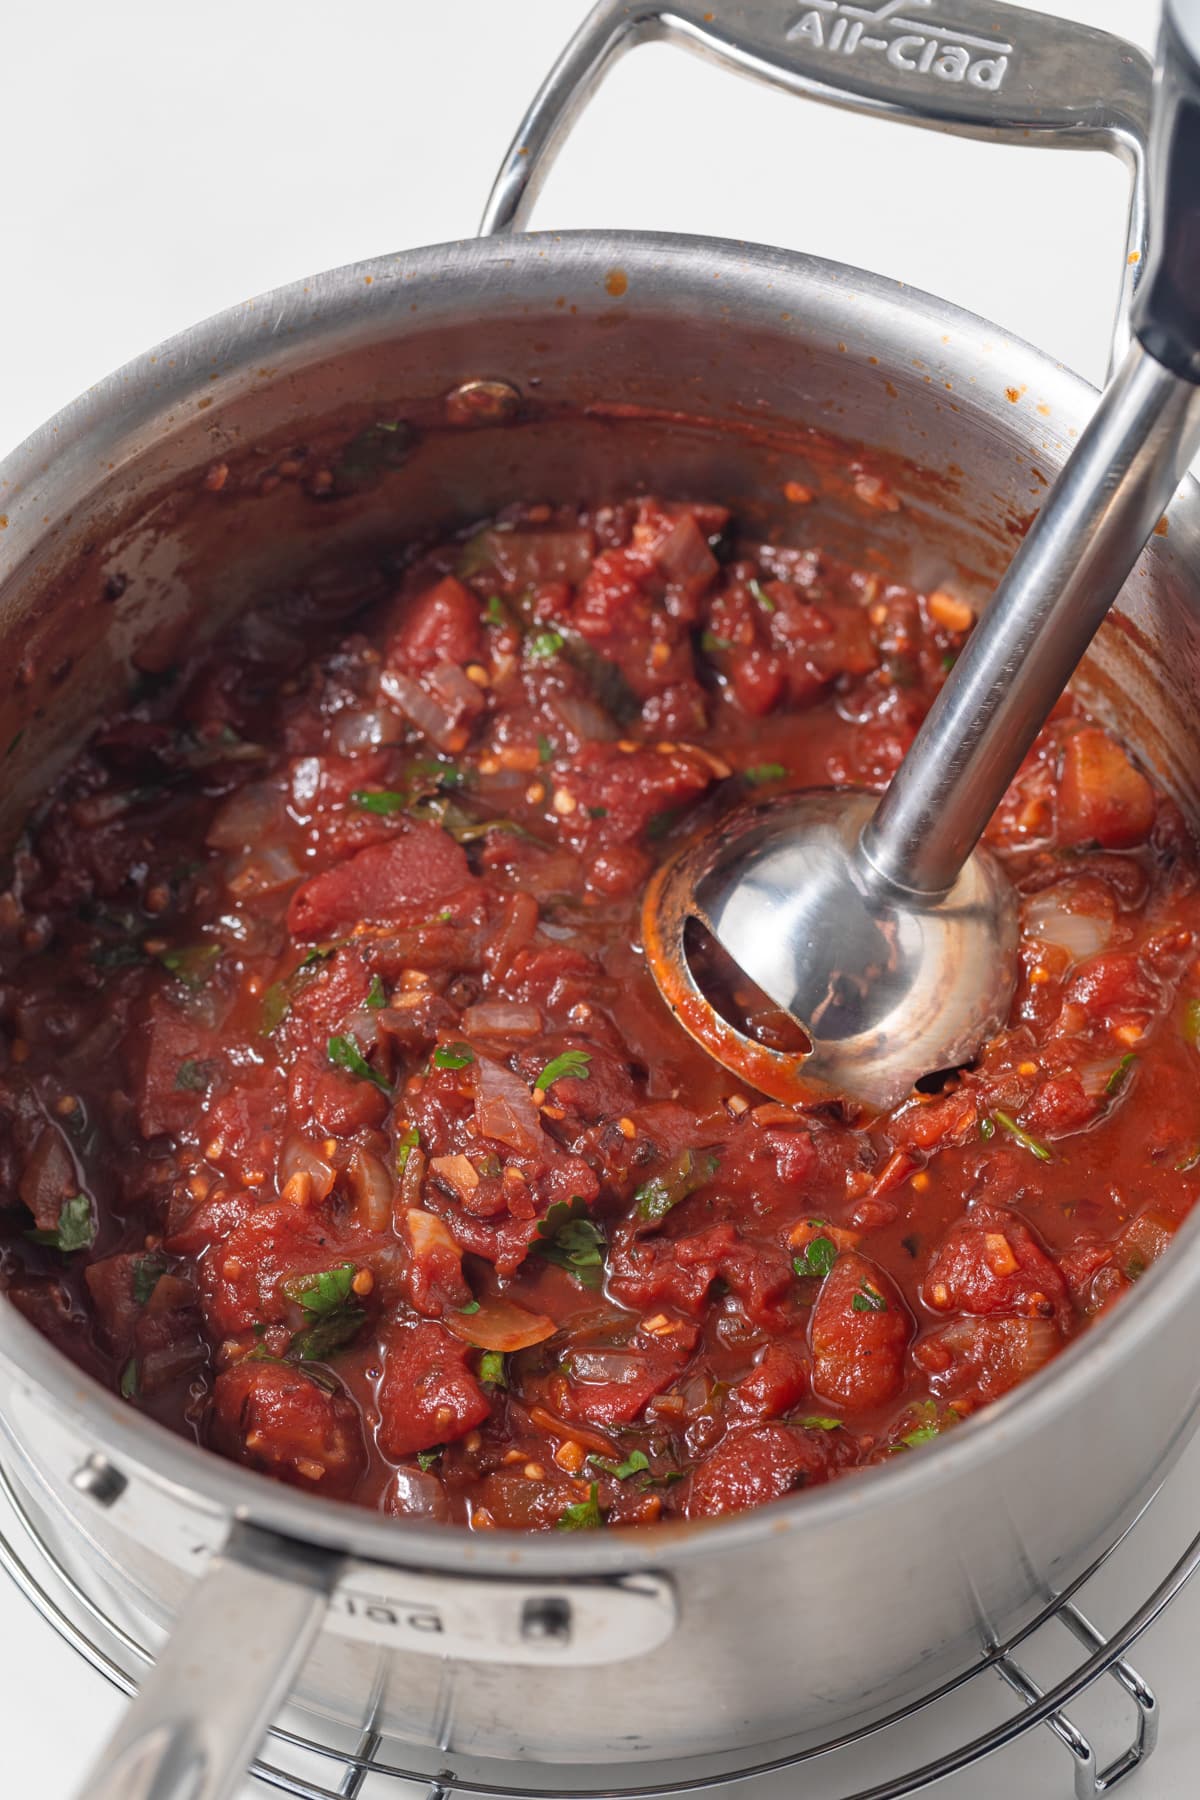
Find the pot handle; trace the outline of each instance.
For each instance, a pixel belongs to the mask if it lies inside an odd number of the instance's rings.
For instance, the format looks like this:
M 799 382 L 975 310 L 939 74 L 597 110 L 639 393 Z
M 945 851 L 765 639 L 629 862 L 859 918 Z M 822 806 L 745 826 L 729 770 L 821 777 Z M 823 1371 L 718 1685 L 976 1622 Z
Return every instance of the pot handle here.
M 237 1790 L 266 1730 L 317 1635 L 340 1564 L 339 1559 L 237 1523 L 184 1603 L 171 1637 L 78 1793 L 78 1800 L 225 1800 Z
M 581 112 L 621 53 L 647 41 L 672 41 L 745 75 L 848 109 L 985 140 L 1106 150 L 1123 159 L 1132 175 L 1127 259 L 1114 342 L 1114 362 L 1128 348 L 1130 307 L 1147 252 L 1148 216 L 1145 169 L 1151 105 L 1152 62 L 1141 50 L 1111 33 L 991 0 L 947 0 L 952 26 L 928 13 L 936 0 L 808 0 L 807 6 L 792 0 L 598 0 L 546 79 L 513 139 L 484 211 L 481 234 L 524 229 L 549 169 Z

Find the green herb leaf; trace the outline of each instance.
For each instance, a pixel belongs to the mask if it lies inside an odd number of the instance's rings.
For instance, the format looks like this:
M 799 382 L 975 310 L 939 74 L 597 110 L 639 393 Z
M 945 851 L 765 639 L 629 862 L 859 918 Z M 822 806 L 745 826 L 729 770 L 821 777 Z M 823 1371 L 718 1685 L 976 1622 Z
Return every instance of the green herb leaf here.
M 591 1482 L 587 1499 L 568 1505 L 560 1515 L 555 1528 L 562 1530 L 598 1529 L 604 1523 L 598 1500 L 598 1483 Z
M 486 1351 L 481 1355 L 478 1367 L 478 1379 L 485 1384 L 503 1388 L 508 1387 L 504 1354 L 497 1351 Z
M 702 1153 L 688 1149 L 682 1152 L 667 1169 L 641 1186 L 633 1197 L 640 1219 L 656 1222 L 660 1220 L 682 1200 L 708 1183 L 716 1173 L 719 1166 L 719 1156 L 713 1152 Z
M 986 1141 L 990 1141 L 995 1135 L 996 1127 L 994 1121 L 990 1118 L 985 1116 L 980 1119 L 979 1126 L 980 1136 Z
M 364 1310 L 356 1304 L 347 1304 L 324 1315 L 314 1316 L 315 1322 L 294 1336 L 286 1351 L 286 1360 L 293 1362 L 322 1361 L 347 1344 L 356 1336 L 366 1317 Z
M 759 606 L 769 614 L 773 614 L 777 609 L 775 601 L 769 596 L 765 592 L 757 579 L 753 579 L 748 583 L 749 591 Z
M 389 1085 L 382 1075 L 371 1067 L 354 1042 L 346 1036 L 333 1036 L 327 1042 L 327 1058 L 334 1067 L 343 1069 L 358 1078 L 370 1081 L 385 1093 L 390 1093 Z
M 415 1125 L 409 1125 L 397 1141 L 396 1152 L 396 1166 L 398 1174 L 403 1174 L 408 1162 L 412 1150 L 418 1148 L 420 1144 L 419 1128 Z
M 766 763 L 743 769 L 741 773 L 744 780 L 754 786 L 765 785 L 786 778 L 788 771 L 785 766 L 778 763 Z
M 503 626 L 506 622 L 506 616 L 502 598 L 497 594 L 493 594 L 488 597 L 484 607 L 483 616 L 487 624 L 494 626 Z
M 794 1258 L 793 1266 L 797 1276 L 823 1279 L 829 1273 L 837 1259 L 838 1253 L 836 1245 L 829 1237 L 822 1235 L 810 1240 L 802 1253 Z
M 448 1045 L 438 1046 L 433 1053 L 432 1061 L 436 1067 L 448 1070 L 459 1070 L 475 1062 L 475 1052 L 464 1042 L 458 1041 Z
M 564 1269 L 586 1288 L 598 1288 L 603 1278 L 605 1242 L 604 1233 L 589 1215 L 586 1204 L 581 1198 L 575 1197 L 569 1202 L 555 1202 L 539 1222 L 531 1248 L 553 1264 Z
M 411 796 L 404 792 L 393 790 L 354 790 L 351 795 L 351 802 L 361 809 L 376 815 L 387 816 L 404 811 L 409 804 Z
M 544 764 L 550 762 L 556 754 L 555 746 L 549 738 L 543 734 L 539 734 L 537 742 L 538 748 L 539 761 Z
M 477 1313 L 481 1310 L 480 1303 L 477 1299 L 472 1299 L 471 1301 L 457 1310 L 461 1315 L 466 1316 L 472 1315 Z
M 797 1422 L 803 1428 L 829 1431 L 840 1429 L 844 1423 L 840 1420 L 829 1416 L 809 1415 L 800 1418 Z
M 51 1230 L 39 1229 L 30 1231 L 27 1235 L 31 1241 L 57 1249 L 67 1254 L 91 1247 L 95 1241 L 97 1228 L 89 1196 L 79 1193 L 65 1200 L 61 1206 L 57 1227 Z
M 262 1015 L 262 1022 L 260 1026 L 260 1035 L 269 1036 L 276 1030 L 286 1016 L 290 1008 L 290 998 L 286 984 L 282 980 L 269 985 L 263 996 Z
M 427 1472 L 437 1463 L 443 1454 L 445 1446 L 441 1444 L 417 1452 L 417 1461 L 420 1469 Z
M 130 1400 L 137 1396 L 139 1389 L 139 1367 L 136 1359 L 131 1358 L 124 1367 L 121 1374 L 119 1388 L 121 1396 L 125 1399 Z
M 129 941 L 119 942 L 102 942 L 95 945 L 90 954 L 90 960 L 95 969 L 112 970 L 143 964 L 149 959 L 139 944 Z
M 372 978 L 366 999 L 367 1007 L 374 1010 L 384 1008 L 387 1004 L 388 997 L 383 984 L 377 972 Z
M 1196 1047 L 1200 1048 L 1200 998 L 1193 998 L 1188 1001 L 1184 1010 L 1183 1023 L 1183 1034 L 1187 1042 Z
M 732 641 L 720 637 L 712 631 L 706 629 L 701 633 L 700 646 L 703 653 L 710 654 L 732 650 L 734 646 Z
M 1200 1164 L 1200 1144 L 1192 1146 L 1174 1166 L 1175 1172 L 1190 1172 Z
M 182 948 L 166 950 L 159 955 L 159 962 L 177 979 L 190 990 L 197 991 L 206 986 L 213 964 L 222 952 L 221 944 L 203 944 Z
M 997 1109 L 994 1114 L 995 1122 L 1019 1144 L 1042 1162 L 1048 1163 L 1053 1160 L 1052 1154 L 1046 1145 L 1026 1131 L 1008 1114 Z
M 543 1069 L 538 1077 L 535 1085 L 545 1091 L 558 1079 L 566 1077 L 579 1080 L 590 1080 L 590 1054 L 576 1049 L 568 1049 L 550 1061 Z
M 356 1264 L 346 1263 L 326 1271 L 290 1277 L 281 1284 L 287 1297 L 314 1316 L 323 1316 L 331 1313 L 346 1304 L 350 1297 L 357 1268 Z
M 136 1305 L 143 1306 L 149 1301 L 160 1278 L 167 1270 L 167 1263 L 164 1258 L 153 1255 L 144 1255 L 135 1260 L 132 1270 L 132 1291 Z
M 185 1059 L 178 1067 L 174 1086 L 178 1090 L 200 1092 L 206 1092 L 214 1077 L 217 1067 L 211 1060 L 199 1061 L 195 1059 Z
M 649 1460 L 643 1451 L 635 1448 L 624 1462 L 619 1463 L 591 1453 L 587 1460 L 594 1466 L 610 1476 L 623 1481 L 635 1474 L 650 1471 Z
M 1138 1059 L 1137 1055 L 1131 1051 L 1124 1056 L 1116 1066 L 1106 1082 L 1105 1093 L 1108 1097 L 1116 1096 L 1124 1087 Z
M 903 1435 L 899 1441 L 901 1445 L 911 1448 L 920 1446 L 937 1438 L 940 1434 L 940 1427 L 935 1424 L 918 1427 Z
M 859 1290 L 852 1298 L 852 1309 L 858 1312 L 882 1312 L 888 1310 L 886 1298 L 864 1279 Z
M 554 630 L 547 630 L 536 634 L 529 641 L 528 646 L 531 654 L 538 659 L 547 659 L 555 657 L 563 647 L 565 641 L 561 633 Z

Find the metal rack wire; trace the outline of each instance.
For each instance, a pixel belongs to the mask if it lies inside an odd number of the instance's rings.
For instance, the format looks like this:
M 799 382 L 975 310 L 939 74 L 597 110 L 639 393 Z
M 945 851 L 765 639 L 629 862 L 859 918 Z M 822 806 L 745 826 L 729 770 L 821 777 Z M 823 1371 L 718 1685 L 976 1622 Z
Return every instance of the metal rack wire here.
M 301 1800 L 370 1800 L 387 1795 L 397 1800 L 562 1800 L 653 1800 L 731 1790 L 753 1800 L 756 1782 L 784 1771 L 836 1770 L 838 1757 L 870 1741 L 878 1749 L 899 1726 L 932 1713 L 949 1696 L 994 1674 L 1020 1702 L 1019 1711 L 933 1757 L 865 1786 L 839 1789 L 838 1800 L 902 1800 L 976 1764 L 1043 1725 L 1070 1754 L 1076 1800 L 1108 1796 L 1152 1755 L 1158 1735 L 1159 1707 L 1153 1691 L 1126 1659 L 1127 1653 L 1172 1602 L 1200 1564 L 1200 1533 L 1193 1539 L 1142 1604 L 1106 1637 L 1080 1609 L 1077 1599 L 1138 1529 L 1132 1530 L 1012 1638 L 989 1647 L 969 1670 L 922 1699 L 867 1727 L 821 1743 L 740 1766 L 642 1785 L 579 1786 L 572 1772 L 530 1771 L 525 1785 L 447 1768 L 432 1772 L 412 1765 L 416 1753 L 383 1738 L 369 1718 L 356 1742 L 340 1746 L 279 1723 L 250 1772 L 268 1787 Z M 0 1565 L 28 1601 L 85 1663 L 127 1696 L 135 1691 L 140 1673 L 153 1662 L 153 1649 L 121 1619 L 113 1597 L 75 1574 L 46 1526 L 0 1466 Z M 1092 1741 L 1064 1710 L 1101 1681 L 1111 1681 L 1130 1715 L 1132 1733 L 1125 1748 L 1103 1765 Z M 1084 1653 L 1065 1676 L 1044 1688 L 1016 1656 L 1060 1626 Z

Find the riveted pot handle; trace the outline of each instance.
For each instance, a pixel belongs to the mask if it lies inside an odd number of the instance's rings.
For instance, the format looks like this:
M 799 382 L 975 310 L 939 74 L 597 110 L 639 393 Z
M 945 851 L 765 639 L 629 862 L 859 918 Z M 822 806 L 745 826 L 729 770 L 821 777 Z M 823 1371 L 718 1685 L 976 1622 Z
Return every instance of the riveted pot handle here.
M 647 41 L 672 41 L 747 75 L 826 103 L 975 138 L 1034 145 L 1108 149 L 1122 158 L 1134 173 L 1128 251 L 1115 354 L 1126 348 L 1128 312 L 1148 244 L 1144 170 L 1150 113 L 1152 68 L 1144 52 L 1111 33 L 990 0 L 945 0 L 953 24 L 942 22 L 940 0 L 734 0 L 599 0 L 556 64 L 523 119 L 494 185 L 480 228 L 485 233 L 524 229 L 551 164 L 585 105 L 622 52 Z
M 240 1787 L 261 1740 L 320 1628 L 340 1565 L 339 1559 L 280 1539 L 249 1526 L 235 1525 L 225 1546 L 185 1601 L 171 1638 L 79 1792 L 78 1800 L 226 1800 Z

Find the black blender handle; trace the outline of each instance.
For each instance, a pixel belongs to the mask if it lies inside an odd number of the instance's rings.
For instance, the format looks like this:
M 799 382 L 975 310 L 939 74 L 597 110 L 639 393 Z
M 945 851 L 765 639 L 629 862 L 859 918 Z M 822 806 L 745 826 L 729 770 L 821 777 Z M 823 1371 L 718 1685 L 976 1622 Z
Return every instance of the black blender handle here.
M 1139 289 L 1133 320 L 1134 331 L 1144 348 L 1159 362 L 1185 380 L 1200 385 L 1200 0 L 1164 0 L 1150 155 L 1152 215 L 1150 263 Z

